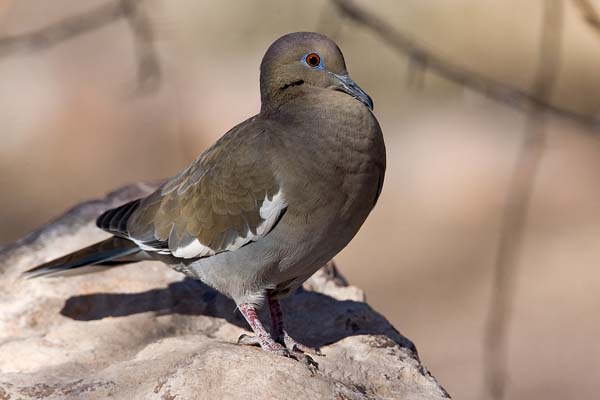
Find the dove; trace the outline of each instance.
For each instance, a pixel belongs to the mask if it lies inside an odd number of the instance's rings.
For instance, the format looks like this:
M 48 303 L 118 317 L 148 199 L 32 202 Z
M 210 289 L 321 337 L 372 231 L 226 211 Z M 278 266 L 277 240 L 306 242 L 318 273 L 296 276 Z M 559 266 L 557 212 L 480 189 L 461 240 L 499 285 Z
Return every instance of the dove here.
M 32 277 L 62 273 L 89 265 L 115 265 L 146 260 L 158 260 L 187 276 L 201 281 L 234 300 L 255 335 L 240 337 L 242 344 L 257 344 L 267 352 L 297 359 L 311 349 L 294 340 L 285 330 L 280 299 L 293 293 L 306 280 L 344 248 L 357 233 L 379 198 L 384 180 L 386 157 L 383 135 L 373 111 L 373 100 L 349 76 L 341 50 L 332 40 L 320 33 L 298 32 L 282 36 L 269 47 L 260 66 L 261 112 L 231 129 L 179 174 L 165 181 L 152 194 L 104 212 L 96 221 L 97 227 L 113 235 L 108 239 L 29 270 L 24 275 Z M 265 304 L 271 312 L 271 330 L 266 329 L 257 312 Z

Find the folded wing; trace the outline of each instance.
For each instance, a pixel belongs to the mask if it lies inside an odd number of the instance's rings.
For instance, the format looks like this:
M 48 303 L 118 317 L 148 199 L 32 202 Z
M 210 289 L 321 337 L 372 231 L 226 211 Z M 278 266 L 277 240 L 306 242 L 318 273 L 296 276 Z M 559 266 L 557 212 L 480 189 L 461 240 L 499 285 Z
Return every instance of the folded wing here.
M 230 131 L 183 172 L 166 182 L 151 195 L 108 211 L 98 218 L 97 226 L 118 236 L 130 239 L 143 249 L 182 258 L 206 257 L 225 251 L 234 251 L 252 241 L 256 241 L 268 234 L 286 210 L 285 194 L 278 183 L 272 167 L 270 154 L 273 144 L 265 130 L 252 126 L 251 120 Z

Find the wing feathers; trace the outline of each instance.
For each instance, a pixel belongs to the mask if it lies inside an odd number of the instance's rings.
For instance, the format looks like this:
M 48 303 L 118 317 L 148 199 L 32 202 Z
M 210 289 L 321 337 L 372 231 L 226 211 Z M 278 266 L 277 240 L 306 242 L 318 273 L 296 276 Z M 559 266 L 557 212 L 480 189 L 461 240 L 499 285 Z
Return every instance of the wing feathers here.
M 271 166 L 270 157 L 273 141 L 266 128 L 258 126 L 250 120 L 231 130 L 185 170 L 161 186 L 156 192 L 145 198 L 106 212 L 98 220 L 98 226 L 115 234 L 131 239 L 146 251 L 168 251 L 176 257 L 185 258 L 207 257 L 224 251 L 234 251 L 252 241 L 257 241 L 271 231 L 287 207 L 282 187 L 278 183 Z
M 127 223 L 132 213 L 139 207 L 141 199 L 137 199 L 116 208 L 108 210 L 99 216 L 95 223 L 100 228 L 118 236 L 128 236 Z
M 221 224 L 223 229 L 215 228 L 221 235 L 212 235 L 214 241 L 200 241 L 200 237 L 211 237 L 211 232 L 205 233 L 201 229 L 197 234 L 195 228 L 199 228 L 203 225 L 195 219 L 185 225 L 187 229 L 185 233 L 180 233 L 176 224 L 168 239 L 170 251 L 174 256 L 182 258 L 193 258 L 209 256 L 226 251 L 235 251 L 251 241 L 255 241 L 269 233 L 287 206 L 282 192 L 280 191 L 270 198 L 266 195 L 254 217 L 247 218 L 247 214 L 243 213 L 224 219 Z M 250 218 L 252 223 L 247 222 Z M 188 234 L 193 232 L 194 236 Z M 230 216 L 228 213 L 225 217 Z

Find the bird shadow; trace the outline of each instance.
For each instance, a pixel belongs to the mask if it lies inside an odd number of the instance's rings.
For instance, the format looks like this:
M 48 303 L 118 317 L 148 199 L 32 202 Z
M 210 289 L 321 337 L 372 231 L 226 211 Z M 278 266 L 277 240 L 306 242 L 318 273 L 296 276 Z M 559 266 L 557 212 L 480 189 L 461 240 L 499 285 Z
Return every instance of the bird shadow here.
M 141 313 L 154 312 L 160 315 L 177 314 L 191 316 L 206 316 L 224 319 L 228 322 L 249 331 L 249 327 L 237 309 L 233 301 L 201 282 L 190 278 L 186 278 L 167 286 L 138 293 L 96 293 L 69 297 L 60 312 L 63 316 L 80 321 L 91 321 L 111 317 L 123 317 Z M 300 288 L 292 295 L 282 301 L 286 327 L 292 337 L 309 346 L 317 348 L 334 343 L 350 336 L 359 335 L 376 335 L 378 339 L 371 345 L 382 347 L 393 345 L 389 340 L 410 351 L 416 356 L 416 349 L 413 343 L 401 334 L 380 314 L 374 311 L 367 303 L 349 300 L 338 300 L 325 294 Z M 261 310 L 262 321 L 269 321 L 265 310 Z

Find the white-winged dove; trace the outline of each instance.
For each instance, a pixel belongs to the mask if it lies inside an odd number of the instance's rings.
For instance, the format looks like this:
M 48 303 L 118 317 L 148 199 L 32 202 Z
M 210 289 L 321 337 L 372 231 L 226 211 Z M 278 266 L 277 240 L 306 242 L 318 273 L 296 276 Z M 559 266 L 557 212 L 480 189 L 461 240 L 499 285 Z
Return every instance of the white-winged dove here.
M 318 269 L 335 256 L 355 235 L 376 203 L 382 188 L 385 168 L 385 148 L 381 130 L 372 110 L 372 99 L 349 77 L 341 51 L 333 41 L 321 34 L 301 32 L 286 35 L 275 41 L 264 56 L 260 70 L 261 109 L 259 114 L 234 127 L 182 172 L 164 182 L 153 194 L 107 211 L 98 218 L 97 226 L 114 235 L 109 239 L 29 270 L 26 274 L 31 277 L 57 273 L 91 264 L 108 265 L 154 259 L 160 260 L 186 275 L 200 280 L 233 299 L 257 336 L 243 338 L 244 343 L 257 342 L 265 351 L 298 358 L 304 347 L 289 337 L 284 328 L 278 299 L 291 293 Z M 255 312 L 266 300 L 271 312 L 273 332 L 268 333 Z

